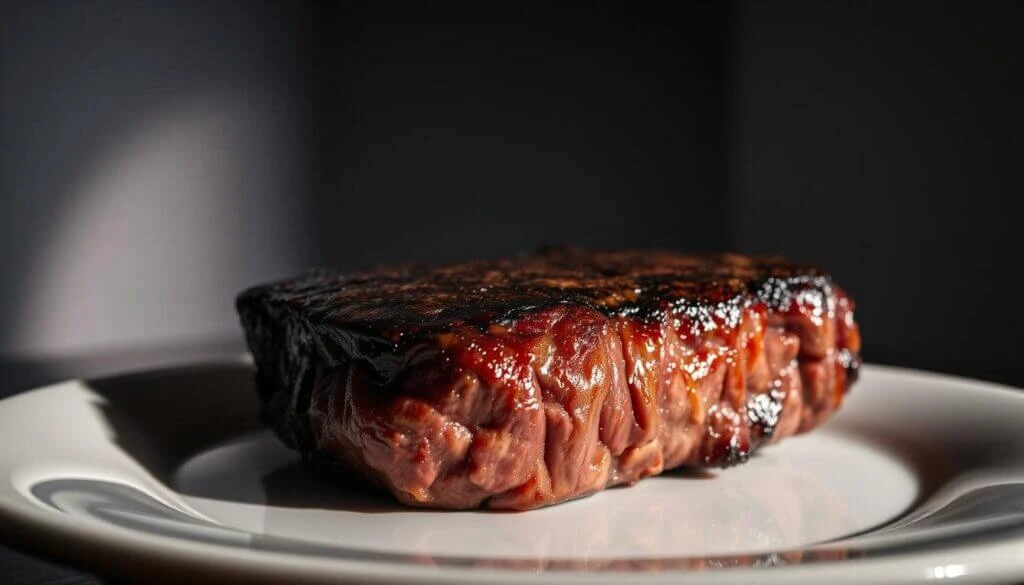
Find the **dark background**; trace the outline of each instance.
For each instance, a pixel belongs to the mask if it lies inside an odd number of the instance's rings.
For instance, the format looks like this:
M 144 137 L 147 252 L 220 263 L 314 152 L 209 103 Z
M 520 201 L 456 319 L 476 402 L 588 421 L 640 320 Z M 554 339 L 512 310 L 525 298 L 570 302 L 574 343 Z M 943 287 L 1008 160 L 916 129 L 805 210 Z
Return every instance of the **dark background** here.
M 1017 357 L 1024 316 L 1018 305 L 1021 275 L 1018 199 L 1024 185 L 1022 4 L 1009 2 L 715 2 L 682 4 L 674 12 L 603 5 L 537 10 L 456 9 L 272 2 L 112 2 L 0 2 L 0 295 L 0 394 L 66 375 L 85 375 L 241 343 L 231 299 L 244 286 L 321 265 L 348 268 L 369 263 L 501 255 L 550 243 L 778 253 L 824 265 L 858 300 L 866 360 L 946 371 L 1024 386 L 1024 368 Z M 18 582 L 76 578 L 0 553 L 0 566 Z

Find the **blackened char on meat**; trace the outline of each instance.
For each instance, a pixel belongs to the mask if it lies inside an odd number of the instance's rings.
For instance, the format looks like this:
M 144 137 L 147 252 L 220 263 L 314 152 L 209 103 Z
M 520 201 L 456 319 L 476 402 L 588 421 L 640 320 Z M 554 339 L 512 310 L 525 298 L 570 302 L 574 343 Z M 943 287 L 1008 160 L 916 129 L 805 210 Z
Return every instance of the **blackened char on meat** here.
M 389 490 L 403 503 L 431 507 L 529 509 L 583 496 L 615 484 L 628 484 L 677 466 L 726 466 L 741 463 L 759 446 L 818 426 L 837 409 L 860 364 L 860 338 L 853 316 L 853 301 L 820 270 L 778 259 L 728 255 L 691 256 L 664 252 L 593 252 L 558 250 L 512 259 L 467 262 L 439 267 L 411 266 L 380 268 L 345 274 L 321 272 L 244 291 L 236 303 L 257 368 L 256 379 L 265 421 L 290 445 L 309 459 L 340 473 L 355 473 Z

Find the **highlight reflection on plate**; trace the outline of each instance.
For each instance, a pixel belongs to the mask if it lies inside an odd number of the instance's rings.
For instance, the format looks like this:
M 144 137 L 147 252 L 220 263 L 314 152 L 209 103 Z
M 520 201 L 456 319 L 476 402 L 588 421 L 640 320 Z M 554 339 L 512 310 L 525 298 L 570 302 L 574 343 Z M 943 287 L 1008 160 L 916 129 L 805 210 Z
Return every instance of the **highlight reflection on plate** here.
M 1001 548 L 1024 546 L 1024 438 L 1017 430 L 1024 417 L 1024 396 L 982 383 L 871 366 L 837 418 L 818 431 L 765 449 L 743 466 L 715 472 L 679 470 L 573 502 L 526 513 L 432 511 L 403 507 L 384 494 L 319 476 L 257 424 L 250 366 L 243 362 L 63 384 L 0 401 L 0 515 L 25 542 L 55 543 L 45 552 L 133 578 L 144 567 L 166 566 L 170 572 L 146 575 L 173 582 L 185 570 L 208 576 L 324 582 L 347 578 L 432 582 L 459 580 L 512 582 L 527 569 L 546 582 L 563 582 L 584 571 L 597 580 L 633 571 L 635 579 L 715 581 L 810 582 L 804 579 L 908 581 L 937 576 L 1024 575 L 1024 561 Z M 75 555 L 78 545 L 108 554 Z

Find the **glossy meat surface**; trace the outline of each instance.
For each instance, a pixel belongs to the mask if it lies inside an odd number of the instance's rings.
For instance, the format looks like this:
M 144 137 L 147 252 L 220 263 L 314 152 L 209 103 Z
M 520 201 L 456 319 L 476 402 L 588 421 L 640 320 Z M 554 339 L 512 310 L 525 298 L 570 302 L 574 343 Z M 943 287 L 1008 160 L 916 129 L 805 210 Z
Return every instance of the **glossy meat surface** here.
M 318 464 L 342 473 L 357 473 L 409 504 L 435 507 L 528 509 L 580 497 L 612 485 L 630 483 L 676 466 L 727 466 L 742 462 L 759 446 L 817 426 L 838 408 L 859 364 L 860 341 L 851 300 L 820 270 L 771 258 L 684 255 L 650 252 L 592 253 L 569 250 L 505 260 L 472 262 L 437 268 L 417 267 L 381 268 L 345 275 L 321 273 L 251 289 L 239 296 L 238 307 L 257 366 L 257 386 L 264 403 L 264 418 L 287 443 Z

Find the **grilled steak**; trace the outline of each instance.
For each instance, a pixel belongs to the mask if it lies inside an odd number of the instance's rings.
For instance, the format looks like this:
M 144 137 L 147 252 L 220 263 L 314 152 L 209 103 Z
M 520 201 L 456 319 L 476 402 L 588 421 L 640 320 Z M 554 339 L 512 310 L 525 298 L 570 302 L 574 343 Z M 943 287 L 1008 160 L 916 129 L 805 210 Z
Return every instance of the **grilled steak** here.
M 238 296 L 237 306 L 257 368 L 256 381 L 266 421 L 286 443 L 310 460 L 339 473 L 356 474 L 391 491 L 403 503 L 428 507 L 529 509 L 584 496 L 609 486 L 632 483 L 676 466 L 728 466 L 745 461 L 754 448 L 818 426 L 837 409 L 860 364 L 860 341 L 851 299 L 820 270 L 771 258 L 751 258 L 733 255 L 691 256 L 660 252 L 598 253 L 561 249 L 515 259 L 470 262 L 433 268 L 420 266 L 381 268 L 346 274 L 323 272 L 250 289 Z

